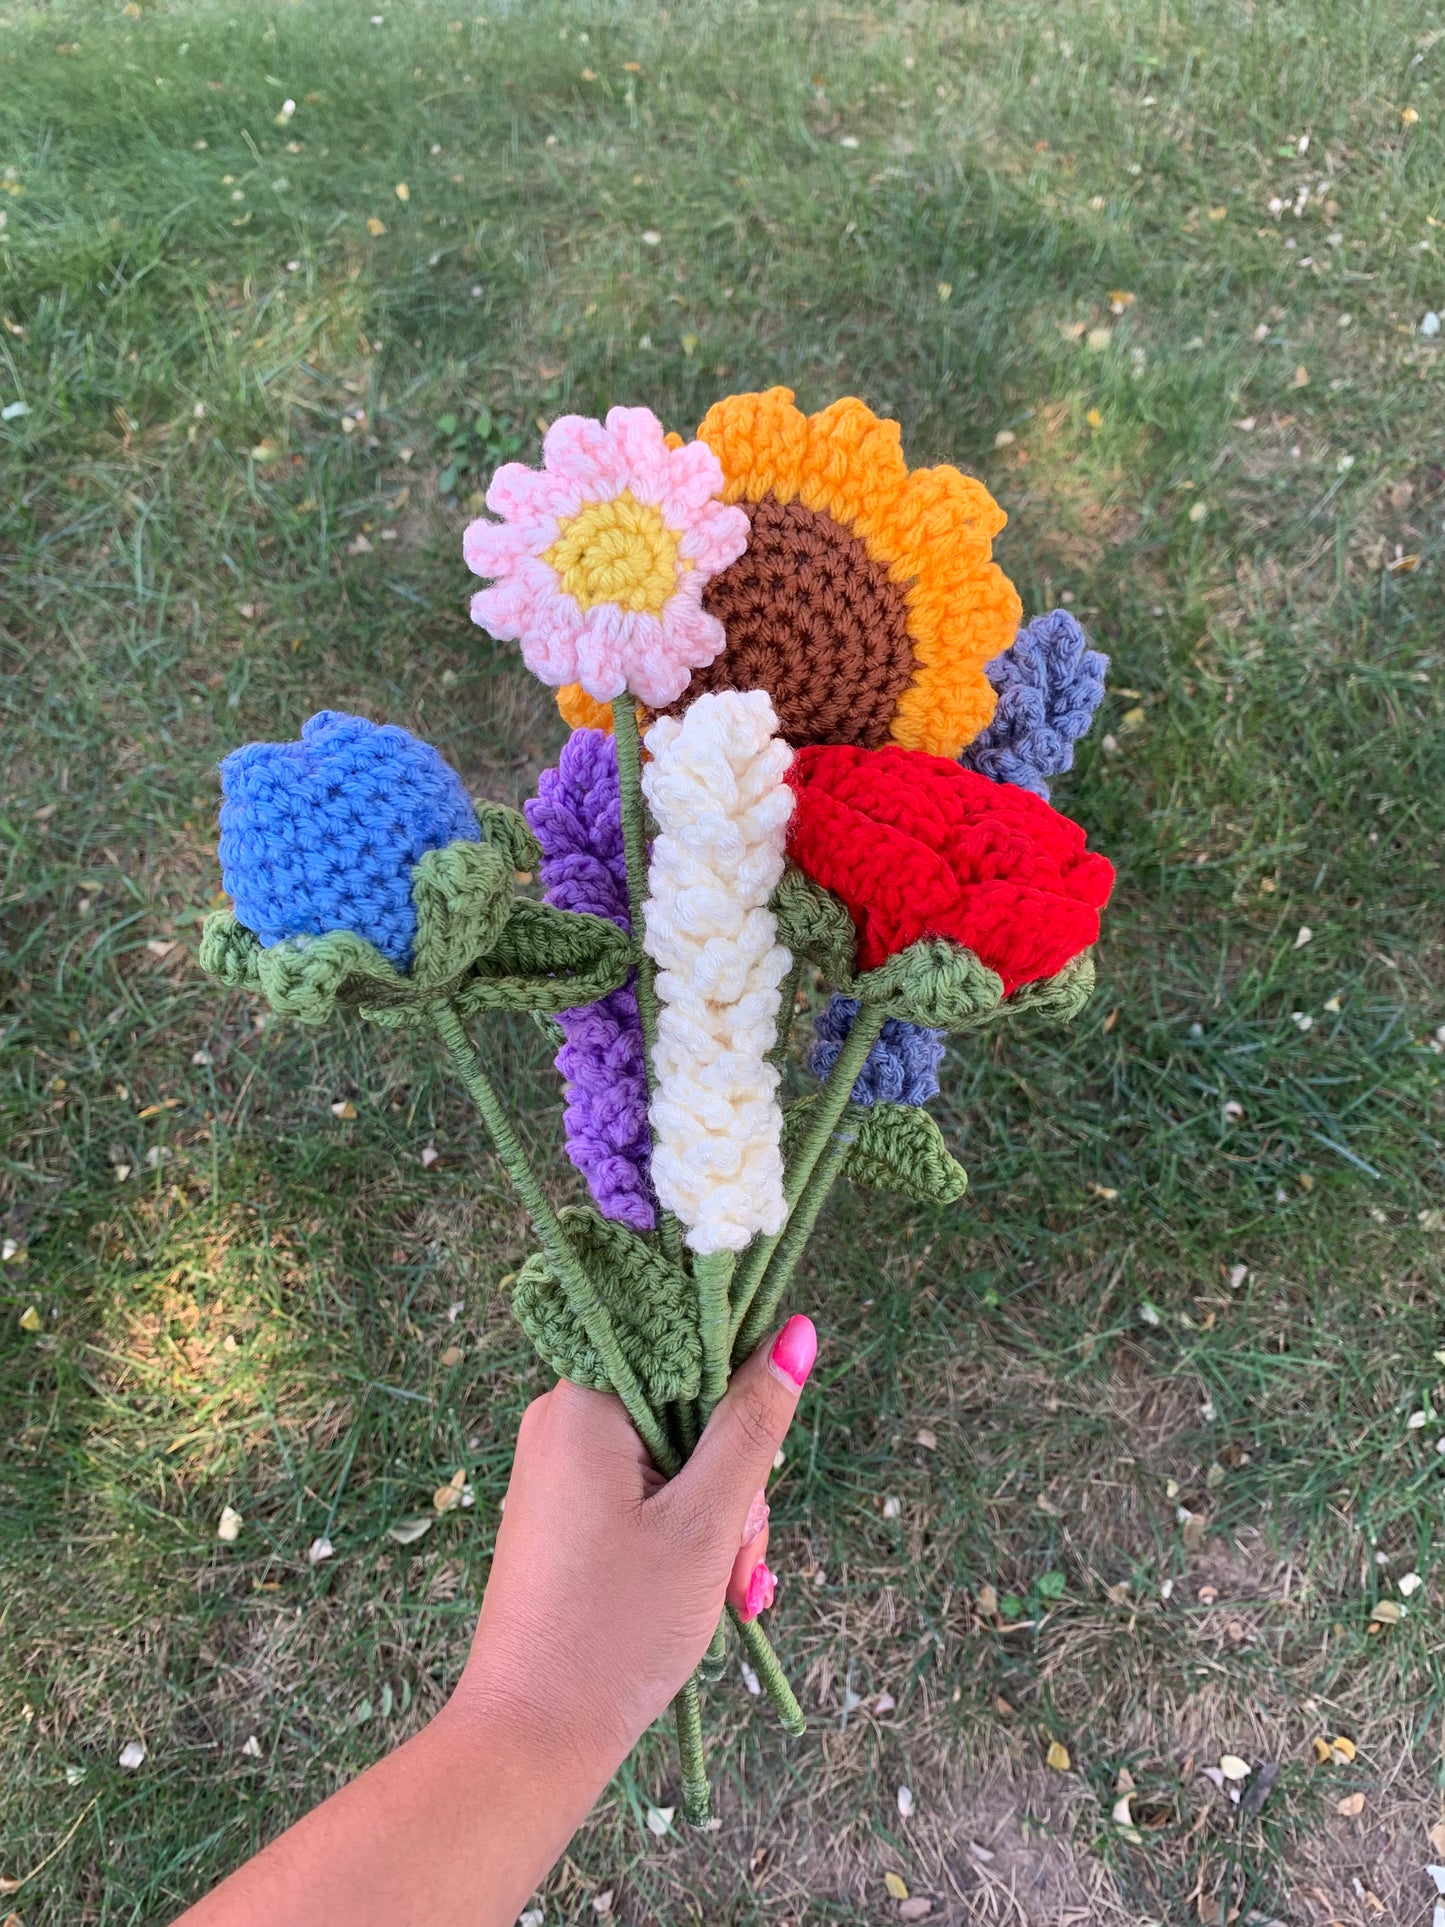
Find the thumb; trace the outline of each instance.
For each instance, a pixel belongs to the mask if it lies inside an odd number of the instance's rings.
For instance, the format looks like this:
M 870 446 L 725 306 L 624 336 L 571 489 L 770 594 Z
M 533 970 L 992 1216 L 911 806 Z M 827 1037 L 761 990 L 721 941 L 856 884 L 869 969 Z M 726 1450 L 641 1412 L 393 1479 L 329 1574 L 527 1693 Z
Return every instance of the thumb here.
M 686 1482 L 698 1496 L 706 1492 L 709 1508 L 726 1515 L 736 1513 L 739 1529 L 754 1497 L 766 1483 L 817 1354 L 817 1333 L 810 1318 L 795 1314 L 770 1343 L 760 1346 L 732 1377 L 695 1450 L 675 1484 Z

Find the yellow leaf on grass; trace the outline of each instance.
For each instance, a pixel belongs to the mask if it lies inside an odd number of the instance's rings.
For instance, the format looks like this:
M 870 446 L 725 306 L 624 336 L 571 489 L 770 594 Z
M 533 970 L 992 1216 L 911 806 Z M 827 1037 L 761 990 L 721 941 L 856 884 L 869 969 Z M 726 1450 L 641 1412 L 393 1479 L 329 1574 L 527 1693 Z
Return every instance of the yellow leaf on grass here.
M 1337 1812 L 1343 1817 L 1356 1817 L 1363 1811 L 1365 1804 L 1365 1793 L 1357 1791 L 1346 1796 L 1337 1803 Z
M 1250 1770 L 1248 1763 L 1238 1755 L 1226 1754 L 1220 1758 L 1219 1769 L 1226 1780 L 1233 1782 L 1241 1782 L 1248 1777 Z
M 884 1881 L 888 1894 L 895 1900 L 902 1901 L 907 1899 L 909 1891 L 906 1883 L 900 1875 L 890 1870 L 885 1873 Z
M 19 1320 L 20 1328 L 29 1333 L 38 1332 L 42 1327 L 42 1319 L 36 1307 L 32 1305 L 28 1307 L 20 1314 Z
M 1323 1765 L 1328 1763 L 1334 1758 L 1330 1743 L 1321 1736 L 1315 1735 L 1311 1742 L 1317 1764 Z
M 1352 1763 L 1356 1757 L 1356 1747 L 1354 1742 L 1346 1736 L 1337 1735 L 1331 1743 L 1331 1751 L 1334 1757 L 1341 1763 Z
M 1067 1747 L 1056 1739 L 1051 1741 L 1046 1754 L 1046 1763 L 1051 1769 L 1061 1772 L 1069 1772 L 1071 1765 L 1071 1756 Z
M 405 182 L 398 182 L 395 187 L 395 194 L 397 199 L 404 203 L 408 202 L 410 197 L 409 185 Z
M 367 218 L 365 225 L 369 234 L 375 237 L 383 235 L 387 232 L 385 223 L 373 215 Z
M 1298 365 L 1292 376 L 1291 385 L 1296 388 L 1302 388 L 1309 385 L 1310 378 L 1308 370 L 1302 365 Z
M 1103 417 L 1101 412 L 1097 407 L 1087 410 L 1086 421 L 1089 426 L 1096 429 L 1103 425 Z

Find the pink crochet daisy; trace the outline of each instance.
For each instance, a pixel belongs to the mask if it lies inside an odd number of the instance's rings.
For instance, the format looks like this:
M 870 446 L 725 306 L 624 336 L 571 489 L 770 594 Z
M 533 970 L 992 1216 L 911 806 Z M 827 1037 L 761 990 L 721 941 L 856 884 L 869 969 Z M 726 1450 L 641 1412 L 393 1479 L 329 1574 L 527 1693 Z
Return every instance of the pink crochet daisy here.
M 486 494 L 487 507 L 502 520 L 472 522 L 464 536 L 464 557 L 473 573 L 498 579 L 472 599 L 471 618 L 501 640 L 518 641 L 529 669 L 550 686 L 578 683 L 597 701 L 606 703 L 628 689 L 652 709 L 680 697 L 696 669 L 710 664 L 726 644 L 723 626 L 702 607 L 702 593 L 712 577 L 743 554 L 751 528 L 745 511 L 718 501 L 724 479 L 716 454 L 701 441 L 670 449 L 658 419 L 646 408 L 613 407 L 603 423 L 573 414 L 559 419 L 545 433 L 541 471 L 510 462 L 497 471 Z

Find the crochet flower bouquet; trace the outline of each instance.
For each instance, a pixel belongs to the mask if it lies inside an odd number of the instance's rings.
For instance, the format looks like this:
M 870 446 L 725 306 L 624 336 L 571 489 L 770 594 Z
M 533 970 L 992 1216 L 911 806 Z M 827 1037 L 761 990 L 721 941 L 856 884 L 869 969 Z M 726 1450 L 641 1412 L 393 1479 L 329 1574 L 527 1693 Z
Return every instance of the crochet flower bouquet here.
M 990 555 L 1004 517 L 981 484 L 950 467 L 908 471 L 896 427 L 850 398 L 805 418 L 781 389 L 721 401 L 686 445 L 642 408 L 553 423 L 540 470 L 504 465 L 463 543 L 468 566 L 491 583 L 473 598 L 472 616 L 553 687 L 573 732 L 524 813 L 471 799 L 439 753 L 398 728 L 328 711 L 310 718 L 296 743 L 247 745 L 223 761 L 220 860 L 234 908 L 208 918 L 202 960 L 218 979 L 310 1024 L 342 1011 L 440 1038 L 531 1215 L 539 1247 L 508 1284 L 512 1308 L 541 1355 L 561 1376 L 618 1394 L 661 1471 L 676 1471 L 740 1362 L 768 1330 L 836 1177 L 939 1205 L 959 1199 L 967 1181 L 924 1102 L 936 1093 L 946 1033 L 975 1030 L 1020 1013 L 1066 1021 L 1084 1004 L 1112 867 L 1046 799 L 1101 698 L 1106 663 L 1063 611 L 1020 627 L 1020 600 Z M 556 1210 L 529 1163 L 475 1041 L 492 1010 L 530 1011 L 557 1024 L 568 1155 L 592 1197 Z M 798 998 L 826 984 L 807 1061 L 819 1087 L 782 1108 L 780 1094 Z M 697 1678 L 676 1704 L 687 1818 L 707 1818 Z M 785 1725 L 800 1731 L 802 1715 L 755 1615 L 734 1623 Z M 699 1676 L 712 1678 L 726 1655 L 726 1621 Z

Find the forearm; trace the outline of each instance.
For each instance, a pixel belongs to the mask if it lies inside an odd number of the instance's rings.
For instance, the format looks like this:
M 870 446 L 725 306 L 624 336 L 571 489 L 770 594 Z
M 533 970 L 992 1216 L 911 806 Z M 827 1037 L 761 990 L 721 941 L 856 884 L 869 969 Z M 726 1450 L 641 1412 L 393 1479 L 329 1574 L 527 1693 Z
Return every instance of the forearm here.
M 539 1743 L 536 1725 L 462 1692 L 419 1734 L 315 1809 L 184 1915 L 175 1927 L 314 1927 L 318 1920 L 359 1927 L 512 1927 L 522 1906 L 561 1853 L 600 1791 L 607 1775 L 560 1748 Z

